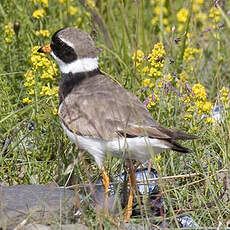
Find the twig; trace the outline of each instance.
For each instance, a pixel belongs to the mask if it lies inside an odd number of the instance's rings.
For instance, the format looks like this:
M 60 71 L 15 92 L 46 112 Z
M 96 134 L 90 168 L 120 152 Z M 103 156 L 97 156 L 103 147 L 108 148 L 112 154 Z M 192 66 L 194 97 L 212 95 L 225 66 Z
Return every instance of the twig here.
M 143 185 L 147 183 L 145 182 L 149 182 L 165 180 L 181 179 L 197 177 L 204 175 L 200 173 L 192 173 L 190 174 L 185 174 L 172 176 L 168 176 L 157 178 L 151 178 L 144 180 L 138 180 L 135 182 L 139 185 Z M 205 178 L 203 178 L 199 180 L 192 182 L 186 185 L 192 185 L 198 183 L 199 183 L 222 172 L 228 172 L 228 170 L 224 169 L 222 169 L 215 172 L 215 173 Z M 64 188 L 69 189 L 71 189 L 76 187 L 77 186 L 83 187 L 87 187 L 90 185 L 86 184 L 80 184 L 76 185 L 72 185 Z M 121 183 L 121 181 L 117 182 L 110 182 L 111 185 L 115 185 Z M 99 184 L 95 184 L 93 185 L 98 186 L 102 185 L 101 183 Z
M 20 230 L 24 229 L 24 228 L 28 221 L 28 219 L 25 219 L 17 225 L 14 229 L 15 230 Z

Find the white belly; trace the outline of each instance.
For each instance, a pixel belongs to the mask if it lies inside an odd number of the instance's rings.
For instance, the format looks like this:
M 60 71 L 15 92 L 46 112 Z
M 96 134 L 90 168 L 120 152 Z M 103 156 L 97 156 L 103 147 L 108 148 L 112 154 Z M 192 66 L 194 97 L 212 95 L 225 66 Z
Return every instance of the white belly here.
M 104 158 L 106 153 L 108 153 L 115 157 L 127 159 L 134 159 L 143 162 L 147 161 L 151 156 L 151 154 L 156 154 L 160 153 L 165 149 L 170 149 L 162 140 L 145 137 L 137 137 L 129 138 L 121 137 L 110 141 L 106 141 L 102 139 L 98 138 L 94 138 L 87 136 L 80 136 L 73 133 L 61 122 L 63 128 L 70 140 L 76 144 L 79 149 L 85 150 L 91 154 L 95 159 L 100 168 L 102 168 Z

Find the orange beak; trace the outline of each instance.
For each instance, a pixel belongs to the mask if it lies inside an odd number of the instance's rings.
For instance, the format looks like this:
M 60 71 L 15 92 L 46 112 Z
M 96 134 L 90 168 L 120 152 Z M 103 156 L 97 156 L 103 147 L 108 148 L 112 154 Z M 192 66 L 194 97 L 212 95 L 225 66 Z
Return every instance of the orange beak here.
M 51 48 L 50 45 L 51 44 L 47 45 L 43 47 L 42 47 L 38 50 L 37 51 L 37 52 L 42 53 L 49 54 L 51 52 Z

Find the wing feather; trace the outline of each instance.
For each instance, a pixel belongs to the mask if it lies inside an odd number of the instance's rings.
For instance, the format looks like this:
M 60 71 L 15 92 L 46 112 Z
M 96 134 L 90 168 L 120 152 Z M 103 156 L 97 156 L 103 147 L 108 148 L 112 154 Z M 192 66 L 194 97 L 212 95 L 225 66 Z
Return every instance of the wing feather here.
M 148 136 L 154 138 L 169 140 L 186 139 L 193 139 L 197 138 L 196 136 L 187 134 L 180 131 L 173 131 L 169 129 L 161 127 L 152 117 L 149 112 L 140 100 L 134 95 L 126 90 L 106 76 L 104 75 L 97 75 L 92 78 L 86 79 L 74 87 L 70 94 L 67 95 L 62 104 L 59 110 L 59 115 L 61 119 L 70 130 L 78 135 L 89 136 L 97 138 L 102 138 L 106 140 L 110 140 L 119 136 L 127 136 L 131 137 L 142 136 Z

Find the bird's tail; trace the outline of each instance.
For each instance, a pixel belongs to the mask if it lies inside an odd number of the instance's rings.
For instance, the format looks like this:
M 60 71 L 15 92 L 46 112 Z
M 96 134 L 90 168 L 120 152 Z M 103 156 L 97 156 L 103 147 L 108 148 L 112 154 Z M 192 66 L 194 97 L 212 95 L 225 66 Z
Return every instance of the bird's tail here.
M 167 128 L 162 127 L 158 127 L 158 131 L 159 129 L 160 131 L 165 133 L 169 136 L 174 140 L 190 140 L 199 139 L 199 137 L 194 135 L 183 132 L 184 131 L 171 130 Z
M 174 141 L 171 142 L 172 146 L 172 150 L 182 153 L 186 153 L 193 152 L 191 150 L 185 147 L 184 147 L 176 142 Z

